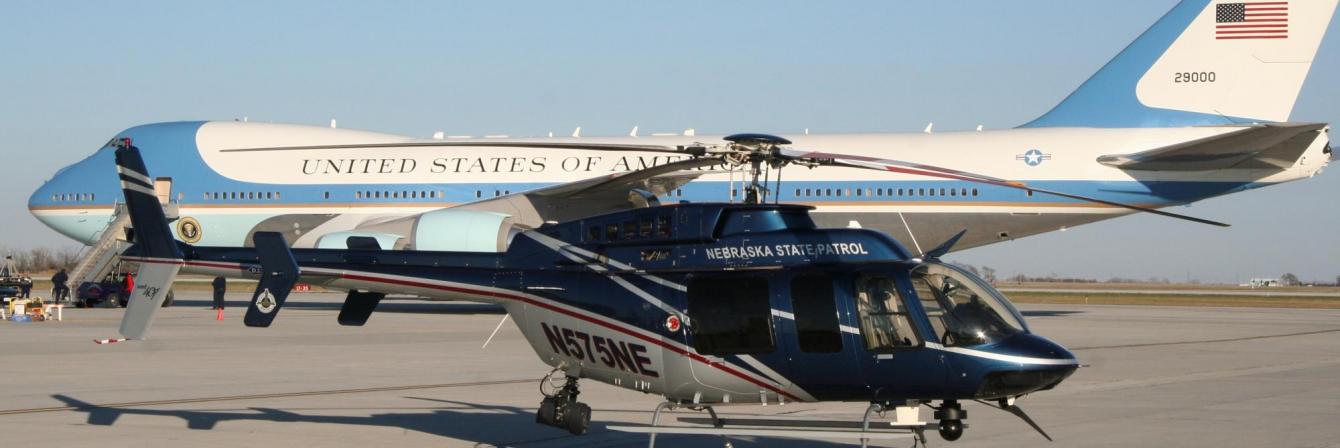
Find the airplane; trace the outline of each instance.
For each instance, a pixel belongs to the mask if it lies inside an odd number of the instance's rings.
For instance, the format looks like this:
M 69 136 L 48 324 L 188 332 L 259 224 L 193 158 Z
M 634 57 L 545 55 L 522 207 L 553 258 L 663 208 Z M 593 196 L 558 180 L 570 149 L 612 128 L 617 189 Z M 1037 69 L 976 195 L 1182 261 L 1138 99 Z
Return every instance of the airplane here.
M 792 166 L 896 171 L 925 177 L 946 178 L 1101 203 L 1105 201 L 954 169 L 887 159 L 796 149 L 784 138 L 763 134 L 738 134 L 719 145 L 654 148 L 662 153 L 686 155 L 685 160 L 596 180 L 607 182 L 730 164 L 749 173 L 747 199 L 741 203 L 661 203 L 651 196 L 647 206 L 522 229 L 504 220 L 491 234 L 503 237 L 500 248 L 473 251 L 389 250 L 373 238 L 351 234 L 342 248 L 291 248 L 281 232 L 256 232 L 252 247 L 209 247 L 176 241 L 139 150 L 129 138 L 115 144 L 116 170 L 133 229 L 125 259 L 140 264 L 137 282 L 120 327 L 121 338 L 95 341 L 101 344 L 143 339 L 178 273 L 259 279 L 243 321 L 251 327 L 270 327 L 299 281 L 349 292 L 337 318 L 341 325 L 363 326 L 388 292 L 501 305 L 551 372 L 540 380 L 542 396 L 535 421 L 580 435 L 590 426 L 591 407 L 579 400 L 579 380 L 588 379 L 667 398 L 653 413 L 652 426 L 611 426 L 612 430 L 641 433 L 655 434 L 696 434 L 858 438 L 863 442 L 907 436 L 924 443 L 926 429 L 936 430 L 948 442 L 964 433 L 962 401 L 979 401 L 1014 414 L 1050 439 L 1016 404 L 1022 396 L 1054 388 L 1079 368 L 1079 360 L 1062 346 L 1030 330 L 1022 315 L 1003 294 L 975 274 L 940 261 L 966 231 L 919 255 L 876 229 L 817 227 L 809 206 L 767 202 L 768 173 Z M 721 419 L 714 409 L 719 406 L 821 401 L 870 403 L 861 422 Z M 708 427 L 658 425 L 663 410 L 681 408 L 708 411 Z M 1112 204 L 1138 211 L 1213 224 L 1199 219 L 1130 204 Z M 921 422 L 920 406 L 929 405 L 938 423 Z M 872 423 L 873 416 L 894 410 L 897 421 Z
M 423 139 L 338 128 L 234 121 L 153 123 L 124 130 L 110 142 L 131 138 L 154 170 L 173 175 L 153 180 L 161 201 L 168 204 L 176 238 L 201 245 L 246 246 L 259 231 L 281 232 L 295 248 L 342 247 L 349 236 L 373 237 L 382 248 L 447 250 L 496 245 L 497 238 L 457 238 L 462 233 L 487 230 L 505 215 L 520 229 L 646 205 L 648 199 L 697 201 L 743 200 L 742 173 L 716 167 L 641 180 L 637 188 L 650 194 L 629 195 L 627 185 L 578 187 L 571 183 L 598 175 L 613 175 L 682 160 L 684 156 L 637 149 L 698 145 L 722 141 L 722 136 L 672 135 L 613 137 L 513 138 Z M 1144 207 L 1175 207 L 1214 197 L 1307 178 L 1320 173 L 1333 157 L 1327 123 L 1290 122 L 1290 114 L 1336 8 L 1337 0 L 1239 3 L 1222 0 L 1183 0 L 1051 111 L 1014 129 L 903 134 L 781 135 L 797 147 L 955 167 L 998 178 L 1026 180 L 1039 187 Z M 945 177 L 932 179 L 888 171 L 856 173 L 822 165 L 811 170 L 788 170 L 787 188 L 770 192 L 784 201 L 816 207 L 811 217 L 822 226 L 858 226 L 882 231 L 918 250 L 967 228 L 955 251 L 1126 215 L 1132 209 Z M 97 244 L 115 213 L 118 181 L 107 173 L 116 145 L 109 143 L 87 158 L 62 169 L 30 196 L 29 211 L 51 229 L 85 244 Z M 624 147 L 623 152 L 596 151 L 603 146 Z

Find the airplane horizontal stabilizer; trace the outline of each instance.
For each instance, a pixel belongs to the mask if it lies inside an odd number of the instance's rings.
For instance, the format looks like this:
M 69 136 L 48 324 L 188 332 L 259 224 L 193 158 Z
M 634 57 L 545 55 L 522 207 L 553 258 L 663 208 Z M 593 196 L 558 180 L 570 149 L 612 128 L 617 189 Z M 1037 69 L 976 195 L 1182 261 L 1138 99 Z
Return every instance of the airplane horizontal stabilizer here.
M 1283 170 L 1294 166 L 1307 149 L 1318 143 L 1325 144 L 1326 132 L 1327 125 L 1320 123 L 1282 123 L 1258 125 L 1215 136 L 1131 154 L 1107 155 L 1098 158 L 1098 163 L 1125 170 L 1166 171 L 1194 171 L 1231 169 L 1250 170 Z

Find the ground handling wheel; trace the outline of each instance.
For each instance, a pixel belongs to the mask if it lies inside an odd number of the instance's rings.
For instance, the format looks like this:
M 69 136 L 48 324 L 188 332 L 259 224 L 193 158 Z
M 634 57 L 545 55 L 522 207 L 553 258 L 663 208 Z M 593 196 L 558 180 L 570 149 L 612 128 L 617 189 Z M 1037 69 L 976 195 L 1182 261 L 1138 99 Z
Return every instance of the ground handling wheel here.
M 550 426 L 557 426 L 557 397 L 545 397 L 542 401 L 536 414 L 536 422 Z
M 572 402 L 567 405 L 564 410 L 564 419 L 567 430 L 574 435 L 581 435 L 586 432 L 590 422 L 591 413 L 591 409 L 587 404 L 578 402 Z

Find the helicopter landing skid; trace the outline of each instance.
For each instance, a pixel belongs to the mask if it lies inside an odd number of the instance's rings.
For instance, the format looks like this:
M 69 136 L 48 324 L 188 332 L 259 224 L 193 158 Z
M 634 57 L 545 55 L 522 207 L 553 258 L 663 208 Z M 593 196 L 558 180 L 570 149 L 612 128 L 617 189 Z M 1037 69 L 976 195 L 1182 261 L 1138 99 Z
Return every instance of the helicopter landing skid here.
M 609 430 L 624 432 L 650 434 L 648 448 L 654 448 L 657 434 L 719 435 L 724 439 L 726 448 L 732 447 L 727 436 L 746 436 L 809 439 L 859 439 L 863 448 L 872 440 L 887 440 L 911 438 L 925 446 L 924 430 L 937 428 L 936 424 L 919 421 L 916 407 L 896 407 L 898 420 L 887 422 L 871 422 L 872 415 L 883 414 L 888 408 L 878 404 L 872 404 L 861 421 L 778 419 L 746 418 L 719 418 L 712 406 L 686 405 L 665 401 L 657 406 L 650 426 L 608 426 Z M 659 426 L 660 413 L 665 410 L 675 410 L 681 407 L 696 410 L 709 412 L 710 417 L 683 417 L 676 419 L 681 423 L 695 426 Z

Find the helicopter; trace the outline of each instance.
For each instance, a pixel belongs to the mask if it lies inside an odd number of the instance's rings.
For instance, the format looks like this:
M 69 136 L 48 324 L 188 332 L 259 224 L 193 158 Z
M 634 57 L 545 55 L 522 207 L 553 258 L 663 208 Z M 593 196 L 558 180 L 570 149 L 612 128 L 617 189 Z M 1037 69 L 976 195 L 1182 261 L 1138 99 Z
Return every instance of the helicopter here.
M 925 444 L 924 431 L 935 430 L 947 441 L 959 440 L 966 429 L 963 402 L 978 401 L 1017 415 L 1050 441 L 1050 437 L 1017 406 L 1018 397 L 1054 388 L 1081 367 L 1078 359 L 1064 347 L 1032 331 L 1016 306 L 984 279 L 940 259 L 963 233 L 919 255 L 884 233 L 862 228 L 818 228 L 808 214 L 812 207 L 769 202 L 772 181 L 780 187 L 782 167 L 834 165 L 973 181 L 1117 206 L 1213 225 L 1224 224 L 1150 208 L 1110 202 L 930 165 L 793 149 L 785 139 L 764 134 L 736 134 L 724 143 L 661 148 L 585 145 L 580 149 L 658 151 L 690 155 L 688 160 L 604 178 L 600 182 L 634 184 L 673 171 L 723 165 L 741 168 L 745 197 L 742 202 L 662 204 L 654 194 L 630 186 L 630 200 L 636 207 L 529 228 L 518 226 L 494 211 L 456 217 L 472 224 L 461 238 L 496 239 L 496 250 L 448 251 L 386 250 L 373 238 L 351 235 L 340 248 L 292 249 L 277 232 L 255 232 L 252 247 L 202 247 L 175 241 L 138 150 L 129 139 L 116 143 L 117 168 L 132 224 L 127 260 L 140 263 L 140 274 L 120 328 L 121 338 L 104 342 L 144 339 L 168 287 L 179 272 L 259 279 L 244 319 L 246 326 L 270 327 L 298 281 L 349 291 L 338 315 L 340 325 L 363 326 L 388 292 L 501 305 L 539 357 L 554 369 L 543 377 L 536 421 L 581 436 L 590 426 L 592 408 L 579 400 L 579 380 L 587 379 L 666 398 L 654 411 L 651 426 L 609 426 L 610 430 L 649 433 L 653 447 L 656 434 L 750 435 L 874 439 L 909 436 Z M 870 404 L 861 422 L 810 421 L 718 418 L 714 407 L 792 402 L 853 402 Z M 711 419 L 680 418 L 693 426 L 659 426 L 661 411 L 679 408 L 709 412 Z M 933 408 L 934 424 L 918 420 L 921 406 Z M 871 422 L 888 411 L 896 413 L 895 422 Z

